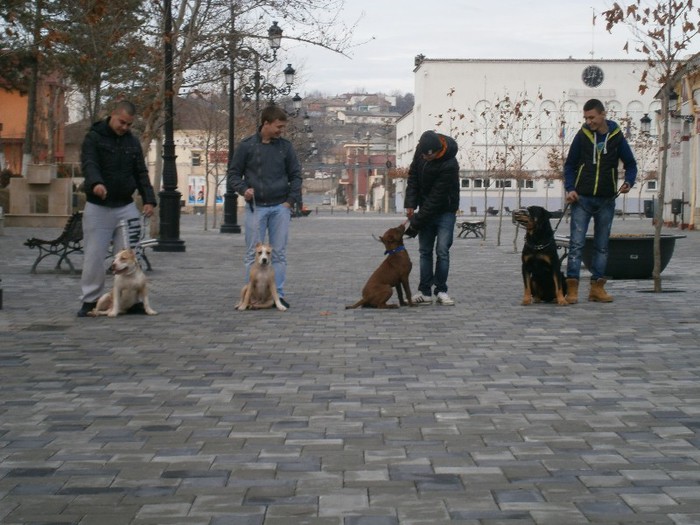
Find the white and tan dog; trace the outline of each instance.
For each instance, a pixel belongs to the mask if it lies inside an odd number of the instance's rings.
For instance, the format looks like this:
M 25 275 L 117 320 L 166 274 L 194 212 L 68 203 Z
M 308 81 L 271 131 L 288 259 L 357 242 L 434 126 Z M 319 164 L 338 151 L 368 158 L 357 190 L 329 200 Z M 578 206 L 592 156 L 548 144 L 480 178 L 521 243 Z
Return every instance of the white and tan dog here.
M 146 315 L 154 315 L 158 314 L 150 306 L 149 302 L 146 277 L 139 265 L 134 250 L 130 249 L 124 249 L 117 253 L 111 266 L 114 277 L 114 281 L 112 290 L 102 295 L 99 299 L 96 306 L 88 315 L 115 317 L 120 314 L 124 314 L 137 303 L 142 302 Z
M 272 248 L 269 244 L 265 244 L 258 242 L 256 245 L 255 259 L 253 264 L 250 269 L 249 283 L 244 286 L 241 291 L 240 302 L 234 307 L 238 310 L 255 309 L 265 309 L 275 307 L 282 312 L 288 309 L 281 303 L 275 283 L 275 274 L 272 265 Z

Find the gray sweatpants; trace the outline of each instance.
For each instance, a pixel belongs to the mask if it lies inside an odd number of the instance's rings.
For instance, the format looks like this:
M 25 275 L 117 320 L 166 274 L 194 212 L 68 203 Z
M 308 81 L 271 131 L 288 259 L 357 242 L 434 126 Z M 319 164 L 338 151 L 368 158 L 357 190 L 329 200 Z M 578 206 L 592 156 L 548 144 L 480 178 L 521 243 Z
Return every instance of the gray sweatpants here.
M 110 254 L 110 246 L 113 242 L 115 254 L 124 247 L 124 234 L 119 226 L 121 220 L 127 221 L 129 226 L 131 243 L 140 238 L 140 213 L 135 203 L 117 208 L 113 208 L 86 203 L 83 216 L 84 257 L 81 284 L 82 293 L 81 300 L 85 302 L 96 302 L 104 291 L 106 276 L 105 260 Z

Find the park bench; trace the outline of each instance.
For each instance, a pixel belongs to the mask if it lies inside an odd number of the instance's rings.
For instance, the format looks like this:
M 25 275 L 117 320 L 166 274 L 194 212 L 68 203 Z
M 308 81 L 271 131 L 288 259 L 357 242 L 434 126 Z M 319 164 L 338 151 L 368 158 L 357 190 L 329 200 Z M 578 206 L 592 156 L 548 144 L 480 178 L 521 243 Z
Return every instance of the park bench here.
M 467 220 L 465 221 L 461 221 L 458 225 L 461 229 L 459 233 L 458 232 L 458 237 L 465 238 L 470 234 L 474 234 L 476 238 L 483 237 L 484 227 L 484 220 Z
M 61 270 L 61 264 L 65 261 L 70 268 L 71 273 L 75 273 L 76 271 L 69 257 L 70 254 L 78 252 L 82 253 L 82 242 L 83 238 L 82 219 L 82 212 L 76 212 L 70 216 L 60 236 L 52 240 L 46 240 L 34 237 L 26 240 L 24 244 L 30 248 L 37 248 L 39 251 L 38 255 L 31 268 L 30 273 L 36 273 L 37 265 L 46 257 L 53 255 L 59 257 L 55 269 Z

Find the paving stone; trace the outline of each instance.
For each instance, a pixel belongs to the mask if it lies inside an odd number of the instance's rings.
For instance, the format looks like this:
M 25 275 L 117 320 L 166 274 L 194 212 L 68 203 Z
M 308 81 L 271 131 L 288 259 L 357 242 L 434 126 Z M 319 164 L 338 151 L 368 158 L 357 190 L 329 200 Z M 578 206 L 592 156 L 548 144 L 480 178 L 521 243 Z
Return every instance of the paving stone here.
M 4 228 L 0 260 L 4 304 L 0 314 L 0 520 L 3 524 L 258 525 L 461 525 L 593 523 L 684 525 L 700 523 L 700 409 L 698 404 L 700 320 L 694 298 L 700 293 L 699 232 L 686 232 L 663 275 L 664 287 L 682 292 L 650 294 L 651 281 L 608 281 L 614 304 L 521 305 L 520 255 L 511 242 L 515 227 L 506 220 L 502 246 L 496 245 L 497 218 L 489 220 L 487 239 L 456 239 L 451 252 L 450 293 L 458 301 L 454 307 L 346 310 L 383 256 L 372 236 L 404 220 L 400 215 L 314 215 L 293 221 L 288 256 L 288 311 L 236 312 L 232 309 L 243 281 L 243 236 L 203 230 L 202 217 L 182 215 L 181 234 L 186 246 L 185 253 L 148 253 L 155 270 L 148 275 L 158 316 L 76 319 L 79 277 L 55 272 L 28 273 L 34 256 L 21 242 L 42 232 L 27 228 Z M 651 230 L 647 220 L 616 220 L 613 229 L 632 233 Z M 418 266 L 417 240 L 405 241 L 414 265 L 411 282 L 415 288 Z

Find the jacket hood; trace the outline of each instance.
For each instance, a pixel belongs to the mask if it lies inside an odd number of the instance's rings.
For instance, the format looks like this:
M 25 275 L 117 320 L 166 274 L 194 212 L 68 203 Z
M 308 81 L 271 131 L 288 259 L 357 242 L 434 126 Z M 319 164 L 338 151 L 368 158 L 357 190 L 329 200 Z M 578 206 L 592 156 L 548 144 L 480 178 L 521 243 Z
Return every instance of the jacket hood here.
M 447 147 L 446 151 L 442 156 L 435 160 L 439 162 L 442 162 L 453 159 L 456 157 L 458 150 L 458 146 L 456 141 L 452 137 L 444 135 L 440 135 L 445 139 Z

